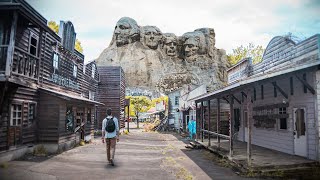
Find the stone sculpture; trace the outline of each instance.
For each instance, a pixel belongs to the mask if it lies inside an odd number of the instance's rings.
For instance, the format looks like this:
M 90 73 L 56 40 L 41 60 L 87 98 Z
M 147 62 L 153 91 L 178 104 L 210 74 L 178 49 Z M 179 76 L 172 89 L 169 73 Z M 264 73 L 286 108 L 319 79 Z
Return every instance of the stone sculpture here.
M 112 40 L 108 48 L 103 51 L 96 61 L 98 66 L 122 66 L 126 76 L 127 87 L 132 88 L 140 88 L 160 91 L 166 93 L 176 90 L 185 85 L 193 85 L 198 86 L 205 84 L 210 91 L 223 87 L 227 81 L 226 73 L 227 65 L 227 60 L 225 50 L 215 48 L 215 33 L 213 28 L 201 28 L 194 31 L 185 33 L 181 36 L 177 36 L 172 33 L 162 33 L 158 27 L 154 26 L 139 26 L 134 19 L 127 17 L 123 17 L 117 22 Z
M 157 49 L 160 44 L 162 40 L 162 34 L 159 28 L 158 28 L 154 26 L 144 26 L 140 29 L 142 29 L 142 35 L 144 44 L 148 47 L 155 50 L 156 49 Z

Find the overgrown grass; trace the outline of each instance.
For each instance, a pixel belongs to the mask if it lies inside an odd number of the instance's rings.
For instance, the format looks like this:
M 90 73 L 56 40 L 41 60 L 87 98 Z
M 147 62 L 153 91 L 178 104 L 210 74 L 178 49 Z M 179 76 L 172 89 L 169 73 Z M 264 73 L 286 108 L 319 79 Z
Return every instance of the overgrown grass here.
M 47 156 L 48 154 L 48 153 L 44 146 L 42 145 L 37 146 L 35 149 L 34 147 L 33 155 L 38 156 Z

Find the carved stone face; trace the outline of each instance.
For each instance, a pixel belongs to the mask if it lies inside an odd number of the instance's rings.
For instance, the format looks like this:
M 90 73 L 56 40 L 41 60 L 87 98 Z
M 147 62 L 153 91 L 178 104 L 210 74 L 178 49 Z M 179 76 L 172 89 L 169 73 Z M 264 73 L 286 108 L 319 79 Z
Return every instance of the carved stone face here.
M 176 37 L 171 35 L 172 36 L 166 36 L 165 38 L 164 47 L 165 51 L 168 56 L 176 56 L 177 46 L 177 41 Z
M 196 56 L 198 52 L 199 49 L 198 42 L 195 37 L 191 37 L 184 43 L 185 53 L 186 58 L 190 58 Z
M 144 28 L 143 26 L 144 40 L 145 44 L 150 48 L 153 49 L 157 49 L 160 42 L 162 38 L 162 34 L 160 30 L 157 27 L 153 26 L 145 26 Z
M 136 22 L 136 21 L 132 19 L 127 17 L 123 17 L 117 22 L 114 33 L 115 34 L 116 44 L 117 46 L 121 46 L 137 41 L 139 38 L 139 27 Z

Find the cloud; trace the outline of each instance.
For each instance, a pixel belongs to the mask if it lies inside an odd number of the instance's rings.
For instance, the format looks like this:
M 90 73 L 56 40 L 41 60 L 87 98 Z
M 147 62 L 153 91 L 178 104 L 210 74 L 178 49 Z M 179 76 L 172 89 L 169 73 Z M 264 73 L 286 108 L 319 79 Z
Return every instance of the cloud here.
M 229 53 L 238 46 L 242 45 L 246 45 L 250 42 L 259 45 L 266 46 L 273 36 L 282 35 L 293 30 L 300 34 L 302 30 L 306 32 L 309 36 L 309 31 L 313 33 L 315 29 L 319 30 L 320 26 L 319 19 L 314 19 L 320 17 L 318 8 L 315 8 L 314 1 L 296 0 L 270 0 L 266 1 L 248 0 L 237 1 L 227 0 L 222 1 L 214 0 L 200 0 L 196 1 L 192 0 L 138 0 L 134 1 L 130 0 L 119 0 L 115 1 L 107 0 L 57 0 L 53 1 L 33 0 L 26 0 L 45 17 L 50 20 L 71 20 L 76 28 L 77 36 L 82 42 L 85 51 L 86 61 L 91 60 L 99 56 L 103 49 L 107 47 L 112 37 L 113 30 L 116 23 L 122 16 L 129 16 L 136 20 L 138 24 L 142 26 L 149 25 L 154 25 L 160 28 L 162 32 L 170 32 L 179 35 L 203 27 L 210 27 L 215 29 L 216 35 L 216 47 L 224 49 Z M 312 24 L 305 23 L 303 17 L 308 17 L 308 22 L 316 22 Z

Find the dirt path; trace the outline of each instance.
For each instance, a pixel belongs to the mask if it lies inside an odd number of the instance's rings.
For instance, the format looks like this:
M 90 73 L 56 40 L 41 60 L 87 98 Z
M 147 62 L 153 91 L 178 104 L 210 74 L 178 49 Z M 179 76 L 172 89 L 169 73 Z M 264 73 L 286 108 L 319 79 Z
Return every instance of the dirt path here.
M 48 179 L 78 179 L 152 179 L 184 179 L 188 180 L 195 179 L 203 180 L 208 179 L 245 179 L 234 174 L 231 169 L 215 165 L 210 159 L 210 154 L 203 150 L 190 150 L 185 148 L 185 144 L 174 136 L 170 134 L 150 133 L 146 133 L 136 129 L 130 131 L 130 135 L 122 135 L 116 149 L 115 166 L 108 165 L 106 160 L 105 147 L 101 142 L 99 137 L 93 143 L 78 147 L 58 155 L 47 158 L 40 158 L 30 157 L 25 160 L 10 161 L 7 168 L 0 168 L 0 179 L 23 179 L 27 180 Z

